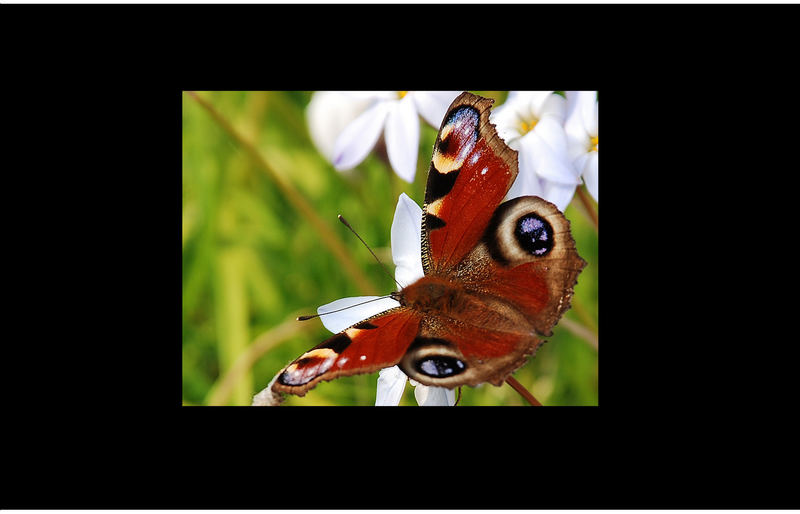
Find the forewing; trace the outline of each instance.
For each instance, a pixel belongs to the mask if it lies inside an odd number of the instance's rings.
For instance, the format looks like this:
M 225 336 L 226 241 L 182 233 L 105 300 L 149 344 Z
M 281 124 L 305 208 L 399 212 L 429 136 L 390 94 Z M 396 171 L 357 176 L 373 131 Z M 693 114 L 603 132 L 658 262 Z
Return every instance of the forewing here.
M 423 214 L 422 237 L 423 266 L 426 273 L 448 274 L 472 250 L 480 240 L 493 214 L 517 176 L 517 152 L 507 146 L 489 121 L 489 108 L 494 101 L 465 92 L 454 100 L 443 119 L 434 148 L 427 181 Z
M 272 386 L 273 392 L 292 394 L 302 396 L 321 381 L 328 381 L 337 377 L 374 372 L 397 364 L 418 332 L 421 315 L 406 308 L 398 307 L 384 312 L 354 325 L 324 341 L 302 355 L 283 369 L 278 375 Z

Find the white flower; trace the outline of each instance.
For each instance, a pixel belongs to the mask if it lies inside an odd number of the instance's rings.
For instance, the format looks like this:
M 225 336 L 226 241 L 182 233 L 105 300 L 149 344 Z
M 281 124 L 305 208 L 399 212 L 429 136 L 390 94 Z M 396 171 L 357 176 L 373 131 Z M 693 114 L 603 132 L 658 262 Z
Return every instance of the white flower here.
M 332 161 L 337 171 L 350 169 L 361 163 L 375 145 L 383 131 L 389 161 L 395 172 L 406 182 L 413 182 L 417 164 L 420 126 L 419 128 L 419 115 L 433 126 L 438 127 L 449 105 L 459 92 L 455 91 L 433 92 L 420 91 L 402 92 L 374 92 L 364 95 L 373 101 L 366 110 L 343 129 L 335 143 Z
M 419 383 L 409 378 L 409 381 L 415 388 L 414 392 L 417 403 L 421 406 L 453 406 L 455 403 L 455 390 L 440 387 L 426 386 Z
M 398 406 L 404 392 L 407 376 L 402 372 L 398 366 L 381 369 L 379 373 L 375 406 Z
M 399 198 L 391 229 L 391 243 L 393 260 L 396 266 L 395 274 L 396 280 L 405 287 L 424 276 L 421 258 L 421 231 L 422 209 L 403 192 Z M 332 332 L 337 333 L 365 319 L 400 305 L 395 299 L 372 296 L 343 298 L 317 308 L 319 315 L 347 307 L 354 306 L 345 310 L 325 315 L 320 317 L 324 326 Z M 376 405 L 398 405 L 403 393 L 408 377 L 396 366 L 380 370 L 376 398 Z M 415 396 L 419 405 L 423 406 L 442 405 L 455 405 L 455 391 L 437 387 L 431 387 L 412 382 L 415 387 Z
M 578 174 L 569 158 L 567 137 L 563 126 L 566 113 L 566 100 L 550 91 L 515 91 L 510 93 L 506 101 L 491 112 L 491 120 L 496 126 L 499 134 L 511 148 L 519 151 L 519 174 L 505 199 L 528 195 L 539 196 L 553 203 L 563 212 L 573 197 L 576 188 L 581 182 Z
M 332 91 L 316 91 L 312 96 L 306 110 L 306 119 L 311 139 L 319 151 L 327 160 L 332 162 L 334 157 L 334 147 L 336 139 L 345 127 L 365 111 L 371 103 L 371 99 L 356 92 Z
M 566 91 L 567 113 L 565 128 L 568 139 L 568 149 L 570 157 L 576 169 L 582 177 L 589 192 L 596 201 L 598 201 L 598 104 L 596 91 Z

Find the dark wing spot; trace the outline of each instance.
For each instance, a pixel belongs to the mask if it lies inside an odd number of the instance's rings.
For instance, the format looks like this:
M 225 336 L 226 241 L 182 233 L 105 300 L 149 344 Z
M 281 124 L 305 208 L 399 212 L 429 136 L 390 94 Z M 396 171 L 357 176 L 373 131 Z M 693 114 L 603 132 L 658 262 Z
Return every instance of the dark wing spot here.
M 440 218 L 434 215 L 429 213 L 425 213 L 425 226 L 429 231 L 441 228 L 445 226 L 446 222 Z
M 425 203 L 428 204 L 446 195 L 451 191 L 461 170 L 454 170 L 445 174 L 439 172 L 435 167 L 433 163 L 431 163 L 428 180 L 425 193 Z
M 418 336 L 414 339 L 409 347 L 408 351 L 415 349 L 426 346 L 453 346 L 450 342 L 444 339 L 438 338 Z
M 449 136 L 442 140 L 440 139 L 436 147 L 439 152 L 444 155 L 447 155 L 449 150 L 450 143 L 452 139 L 452 138 Z
M 351 344 L 352 340 L 347 334 L 343 333 L 339 333 L 318 345 L 315 349 L 322 348 L 330 348 L 334 353 L 340 354 Z

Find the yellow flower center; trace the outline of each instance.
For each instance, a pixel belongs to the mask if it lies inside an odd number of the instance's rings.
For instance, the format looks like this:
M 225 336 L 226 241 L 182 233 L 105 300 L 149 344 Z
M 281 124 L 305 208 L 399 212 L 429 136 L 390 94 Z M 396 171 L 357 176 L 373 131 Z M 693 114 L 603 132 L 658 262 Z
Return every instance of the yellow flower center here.
M 598 151 L 597 147 L 598 145 L 598 138 L 599 137 L 595 136 L 590 138 L 590 143 L 591 147 L 590 147 L 589 151 Z
M 399 99 L 400 99 L 404 98 L 407 95 L 408 91 L 398 91 L 398 95 Z
M 534 118 L 529 119 L 531 120 L 520 120 L 519 125 L 520 135 L 524 135 L 533 130 L 537 123 L 538 123 L 538 119 Z

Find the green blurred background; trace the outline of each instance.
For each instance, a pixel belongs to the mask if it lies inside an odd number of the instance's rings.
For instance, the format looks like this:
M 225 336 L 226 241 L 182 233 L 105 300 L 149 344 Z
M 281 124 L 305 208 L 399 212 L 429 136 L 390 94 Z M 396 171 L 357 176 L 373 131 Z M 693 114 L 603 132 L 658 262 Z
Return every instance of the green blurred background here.
M 347 173 L 337 172 L 310 140 L 304 112 L 313 92 L 184 92 L 182 100 L 182 396 L 184 405 L 250 405 L 253 395 L 263 389 L 283 366 L 331 335 L 317 319 L 300 323 L 294 319 L 301 314 L 314 314 L 318 306 L 348 296 L 389 294 L 396 286 L 357 239 L 336 218 L 342 213 L 391 270 L 390 228 L 398 196 L 404 192 L 421 205 L 430 157 L 437 130 L 422 120 L 417 174 L 413 185 L 399 180 L 378 148 L 363 163 Z M 579 253 L 588 263 L 578 279 L 572 307 L 554 330 L 554 336 L 513 376 L 545 405 L 598 405 L 597 299 L 598 232 L 576 196 L 565 213 L 571 224 Z M 374 405 L 378 372 L 321 383 L 304 397 L 288 396 L 284 405 Z M 509 385 L 464 387 L 459 405 L 528 405 Z M 507 92 L 473 91 L 502 103 Z M 412 386 L 408 385 L 401 405 L 416 405 Z

